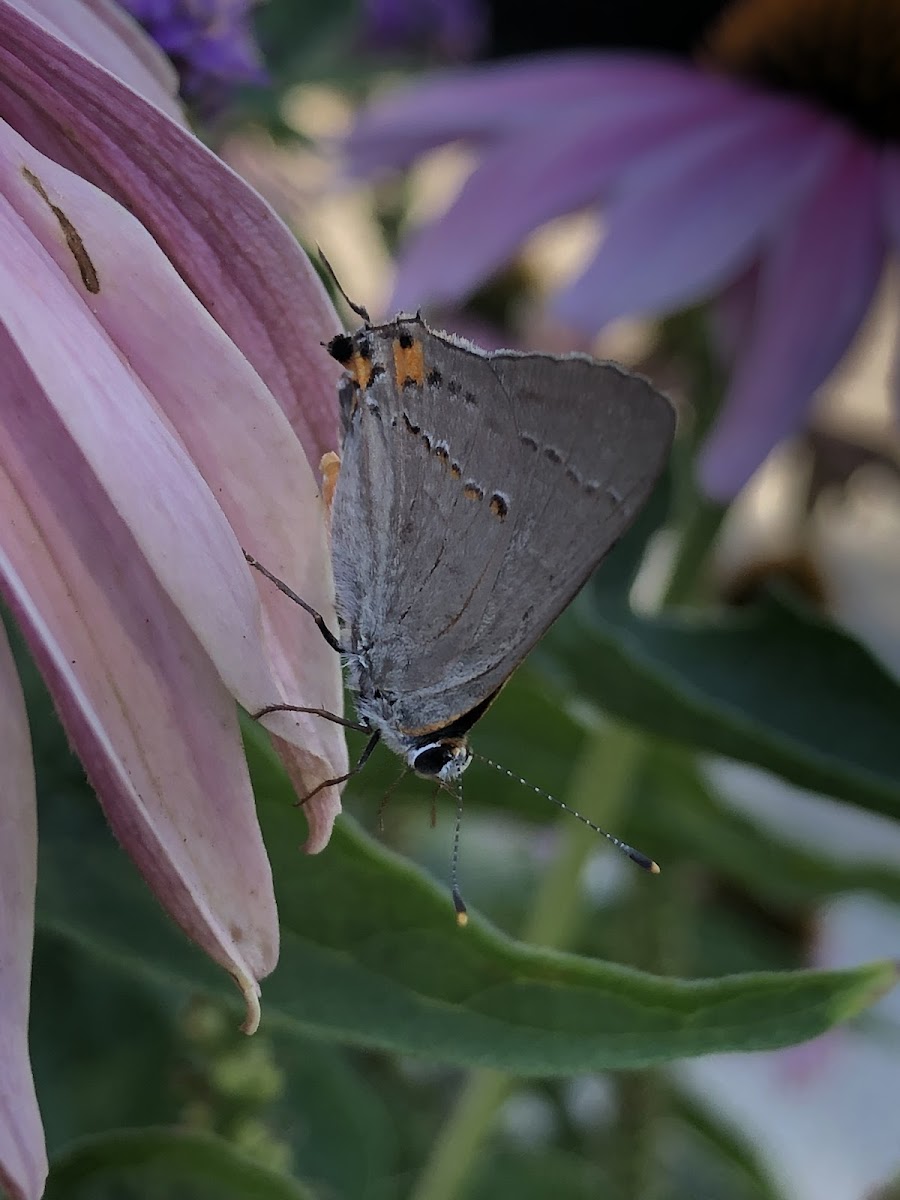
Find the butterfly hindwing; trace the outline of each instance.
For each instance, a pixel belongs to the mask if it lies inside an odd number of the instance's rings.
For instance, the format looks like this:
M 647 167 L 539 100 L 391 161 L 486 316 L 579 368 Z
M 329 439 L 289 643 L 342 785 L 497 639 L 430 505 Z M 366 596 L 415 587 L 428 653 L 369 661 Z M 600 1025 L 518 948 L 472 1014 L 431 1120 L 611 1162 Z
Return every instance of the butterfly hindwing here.
M 402 319 L 356 333 L 353 345 L 363 351 L 344 396 L 346 430 L 333 515 L 333 557 L 339 612 L 357 647 L 365 647 L 377 687 L 397 698 L 399 725 L 407 731 L 442 728 L 485 701 L 504 682 L 633 520 L 649 495 L 669 451 L 674 427 L 672 407 L 648 382 L 617 367 L 580 356 L 555 357 L 508 352 L 487 353 L 429 330 L 418 318 Z

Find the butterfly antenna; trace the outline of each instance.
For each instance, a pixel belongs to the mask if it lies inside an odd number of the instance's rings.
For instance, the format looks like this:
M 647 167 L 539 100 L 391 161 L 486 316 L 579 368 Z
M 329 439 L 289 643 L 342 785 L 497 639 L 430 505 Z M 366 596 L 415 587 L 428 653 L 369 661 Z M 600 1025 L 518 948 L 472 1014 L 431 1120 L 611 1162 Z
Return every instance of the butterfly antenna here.
M 451 892 L 456 914 L 457 925 L 463 927 L 467 925 L 468 920 L 467 909 L 460 892 L 458 884 L 458 871 L 461 823 L 463 807 L 463 794 L 461 780 L 456 795 L 456 816 L 451 861 Z
M 366 326 L 371 326 L 371 319 L 367 309 L 351 300 L 345 291 L 333 268 L 321 248 L 317 245 L 317 250 L 322 263 L 328 274 L 331 278 L 337 290 L 352 311 L 358 315 L 365 322 Z
M 652 874 L 660 874 L 660 869 L 657 863 L 641 852 L 610 833 L 552 794 L 525 780 L 499 764 L 480 754 L 476 754 L 475 757 L 525 787 L 530 789 L 543 798 L 549 800 L 559 808 L 573 816 L 591 829 L 605 838 L 615 847 L 640 867 Z

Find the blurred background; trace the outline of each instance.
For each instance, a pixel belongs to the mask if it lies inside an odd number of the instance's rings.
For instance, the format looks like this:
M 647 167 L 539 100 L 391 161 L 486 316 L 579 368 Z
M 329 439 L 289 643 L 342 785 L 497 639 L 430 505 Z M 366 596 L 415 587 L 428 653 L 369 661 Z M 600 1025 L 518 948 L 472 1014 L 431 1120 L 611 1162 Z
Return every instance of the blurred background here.
M 752 471 L 735 468 L 733 496 L 705 483 L 695 464 L 741 366 L 740 348 L 717 336 L 733 282 L 767 260 L 747 254 L 686 298 L 599 322 L 567 320 L 554 301 L 587 269 L 610 228 L 601 190 L 532 227 L 506 256 L 455 298 L 426 268 L 441 261 L 434 240 L 410 268 L 417 236 L 444 215 L 500 133 L 483 128 L 463 139 L 471 114 L 452 104 L 423 136 L 429 105 L 405 109 L 423 148 L 401 163 L 402 116 L 383 137 L 371 126 L 373 170 L 358 168 L 367 151 L 358 116 L 405 86 L 556 52 L 655 59 L 804 103 L 891 147 L 900 111 L 900 15 L 893 0 L 859 6 L 809 1 L 518 5 L 499 0 L 269 0 L 252 8 L 225 5 L 246 39 L 240 71 L 175 54 L 198 133 L 275 207 L 314 259 L 321 246 L 348 295 L 378 318 L 392 315 L 396 285 L 425 280 L 419 301 L 429 322 L 493 347 L 588 352 L 632 365 L 672 396 L 679 410 L 679 447 L 647 518 L 514 679 L 474 732 L 474 748 L 528 782 L 582 809 L 661 863 L 662 875 L 652 881 L 530 787 L 477 761 L 467 774 L 459 869 L 467 904 L 514 937 L 559 925 L 551 942 L 585 955 L 687 979 L 809 966 L 840 967 L 896 955 L 900 946 L 900 828 L 888 814 L 900 788 L 891 725 L 900 651 L 900 481 L 894 376 L 898 304 L 896 272 L 885 245 L 870 301 L 791 421 L 777 422 Z M 117 1042 L 131 1043 L 140 1094 L 119 1101 L 137 1123 L 172 1121 L 221 1135 L 270 1166 L 293 1170 L 325 1198 L 597 1198 L 872 1200 L 900 1196 L 900 1000 L 895 993 L 852 1024 L 791 1050 L 687 1059 L 666 1068 L 519 1081 L 396 1056 L 261 1033 L 248 1046 L 216 1003 L 187 994 L 175 1027 L 167 1027 L 168 1066 L 141 1057 L 141 1032 L 162 1019 L 151 1000 L 110 979 L 103 1019 L 69 959 L 42 942 L 35 965 L 35 1072 L 51 1145 L 104 1126 L 109 1098 L 94 1097 L 87 1069 L 77 1097 L 54 1077 L 53 1051 L 77 1028 L 86 1064 L 115 1024 Z M 396 780 L 398 763 L 383 751 L 345 792 L 345 809 L 371 834 L 447 881 L 454 812 L 419 779 Z M 894 33 L 892 62 L 853 26 L 861 9 Z M 41 1003 L 51 980 L 72 997 L 62 1028 Z M 719 731 L 708 743 L 676 725 L 673 707 Z M 609 788 L 609 736 L 634 767 Z M 883 128 L 855 103 L 854 80 L 871 107 L 895 105 Z M 65 806 L 76 769 L 45 791 L 44 803 Z M 639 751 L 631 725 L 647 698 L 668 694 L 642 723 Z M 642 617 L 664 638 L 689 632 L 694 641 L 641 642 Z M 464 1143 L 466 1160 L 447 1173 L 440 1156 Z M 47 713 L 48 762 L 61 738 Z M 131 4 L 153 34 L 153 5 Z M 467 1121 L 476 1131 L 462 1143 L 448 1134 Z M 67 820 L 103 827 L 83 811 Z

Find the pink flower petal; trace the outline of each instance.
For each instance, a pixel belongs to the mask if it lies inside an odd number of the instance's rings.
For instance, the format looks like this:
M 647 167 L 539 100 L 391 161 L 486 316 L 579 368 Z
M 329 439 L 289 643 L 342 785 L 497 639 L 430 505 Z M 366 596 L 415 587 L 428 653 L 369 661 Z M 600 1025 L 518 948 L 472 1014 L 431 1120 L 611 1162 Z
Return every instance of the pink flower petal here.
M 203 949 L 234 976 L 246 999 L 248 1028 L 258 1020 L 258 981 L 276 962 L 278 929 L 268 861 L 260 836 L 233 701 L 205 651 L 159 583 L 132 534 L 61 419 L 6 326 L 2 327 L 0 346 L 6 384 L 0 414 L 0 509 L 4 514 L 0 586 L 47 681 L 66 729 L 117 835 L 172 916 Z M 70 360 L 74 373 L 68 389 L 90 408 L 91 392 L 108 386 L 102 368 L 83 372 Z M 131 458 L 129 442 L 155 456 L 152 409 L 122 440 L 122 457 Z M 191 572 L 190 550 L 202 551 L 188 542 L 180 556 L 184 572 Z M 165 489 L 147 507 L 166 504 Z M 47 337 L 61 334 L 50 322 Z M 171 470 L 162 483 L 175 483 Z M 85 346 L 94 361 L 96 347 Z
M 8 4 L 118 77 L 175 120 L 183 123 L 182 109 L 177 100 L 178 82 L 176 73 L 169 60 L 129 15 L 109 0 L 15 0 L 3 0 Z
M 710 313 L 712 337 L 724 361 L 731 364 L 751 329 L 755 313 L 759 282 L 759 262 L 755 259 L 748 268 L 723 290 L 716 298 Z
M 27 117 L 29 140 L 47 154 L 97 184 L 136 215 L 216 321 L 251 362 L 288 417 L 315 470 L 324 451 L 335 449 L 338 441 L 334 390 L 340 370 L 321 347 L 341 326 L 314 270 L 288 230 L 265 202 L 198 141 L 128 87 L 15 11 L 6 0 L 0 0 L 0 78 L 13 82 L 14 92 L 0 92 L 0 111 L 20 132 Z
M 481 142 L 534 130 L 543 125 L 560 133 L 569 121 L 579 121 L 592 112 L 596 119 L 607 105 L 612 109 L 636 97 L 664 89 L 675 103 L 701 93 L 715 102 L 715 97 L 733 94 L 739 87 L 728 80 L 707 76 L 666 59 L 618 54 L 563 54 L 457 71 L 392 93 L 372 105 L 359 117 L 344 146 L 352 174 L 362 176 L 384 167 L 405 167 L 423 152 L 459 138 Z
M 702 87 L 683 87 L 681 75 L 672 89 L 661 86 L 651 90 L 621 89 L 614 103 L 561 124 L 544 123 L 508 139 L 495 149 L 489 150 L 448 211 L 418 234 L 403 253 L 393 302 L 396 309 L 413 308 L 428 300 L 456 302 L 513 255 L 527 235 L 545 222 L 596 201 L 625 165 L 648 153 L 654 154 L 671 139 L 680 139 L 709 109 L 710 97 Z M 724 96 L 714 82 L 720 112 L 744 106 L 744 96 L 736 91 Z
M 799 428 L 814 393 L 846 351 L 870 303 L 881 272 L 885 247 L 880 202 L 877 152 L 846 134 L 834 149 L 831 162 L 817 189 L 780 228 L 777 238 L 762 260 L 755 318 L 749 338 L 740 353 L 726 403 L 701 457 L 700 478 L 711 496 L 727 499 L 739 490 L 777 442 Z
M 30 738 L 23 696 L 5 632 L 0 624 L 0 1187 L 13 1200 L 40 1200 L 47 1171 L 46 1151 L 29 1061 L 27 1040 L 37 852 L 36 802 Z
M 50 192 L 65 173 L 48 163 L 7 129 L 4 161 L 21 169 L 2 180 L 13 201 L 0 203 L 0 309 L 5 315 L 0 353 L 6 383 L 0 402 L 0 509 L 3 513 L 4 592 L 46 676 L 58 709 L 117 834 L 176 921 L 238 980 L 248 1004 L 248 1028 L 258 1019 L 257 980 L 271 970 L 277 954 L 277 923 L 268 862 L 257 824 L 233 701 L 227 687 L 264 701 L 273 691 L 258 626 L 257 594 L 230 526 L 170 426 L 95 319 L 90 306 L 108 288 L 111 302 L 146 282 L 164 311 L 184 289 L 172 272 L 165 288 L 119 238 L 120 262 L 100 251 L 101 231 L 119 233 L 109 199 L 77 180 L 65 197 L 79 201 L 67 213 Z M 83 229 L 78 269 L 68 261 L 69 279 L 33 235 L 27 218 L 62 245 L 65 216 L 69 258 Z M 195 304 L 186 333 L 205 334 L 201 307 Z M 220 353 L 240 357 L 220 335 Z M 88 215 L 107 219 L 93 227 Z
M 710 109 L 695 129 L 626 169 L 617 186 L 615 203 L 607 214 L 608 233 L 596 258 L 583 275 L 561 295 L 555 307 L 564 320 L 593 331 L 619 316 L 666 311 L 695 301 L 721 285 L 749 262 L 766 231 L 815 184 L 828 162 L 828 153 L 839 136 L 837 128 L 806 108 L 787 102 L 774 102 L 748 91 L 741 106 L 732 110 Z
M 301 446 L 281 409 L 251 367 L 182 282 L 148 234 L 125 210 L 89 184 L 41 156 L 9 130 L 0 133 L 0 189 L 8 195 L 72 285 L 72 296 L 89 300 L 92 317 L 109 336 L 173 426 L 244 547 L 303 595 L 335 627 L 330 557 L 318 488 Z M 343 692 L 339 660 L 307 615 L 259 577 L 251 579 L 229 529 L 220 550 L 226 568 L 185 570 L 176 554 L 150 544 L 147 553 L 168 590 L 198 634 L 236 698 L 251 712 L 279 700 L 342 712 Z M 266 724 L 293 745 L 278 743 L 301 796 L 323 779 L 346 771 L 346 744 L 341 728 L 316 716 L 279 714 L 266 718 Z M 100 451 L 98 468 L 140 537 L 146 524 L 146 492 L 161 486 L 148 458 L 140 461 L 150 474 L 142 489 L 124 462 L 117 480 L 109 477 L 120 459 L 112 448 Z M 53 205 L 68 216 L 87 250 L 100 284 L 97 292 L 86 295 L 80 272 L 51 206 L 21 172 L 25 161 Z M 340 807 L 338 793 L 332 789 L 318 795 L 304 811 L 311 827 L 307 850 L 323 848 Z M 257 635 L 255 583 L 263 596 L 264 642 L 249 636 L 234 638 L 235 629 L 250 627 Z M 241 611 L 224 611 L 218 623 L 211 616 L 237 586 Z M 101 424 L 117 439 L 120 412 Z M 202 546 L 210 551 L 218 544 L 213 534 L 202 535 Z M 201 598 L 196 585 L 207 579 L 210 592 Z M 185 511 L 194 511 L 198 501 L 185 501 Z

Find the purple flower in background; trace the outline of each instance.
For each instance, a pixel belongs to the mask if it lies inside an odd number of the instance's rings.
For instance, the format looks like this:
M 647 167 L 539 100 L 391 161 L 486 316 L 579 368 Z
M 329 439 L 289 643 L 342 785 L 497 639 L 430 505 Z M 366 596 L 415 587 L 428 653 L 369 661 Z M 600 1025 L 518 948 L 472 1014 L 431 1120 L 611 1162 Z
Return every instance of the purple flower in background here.
M 172 60 L 179 73 L 182 95 L 206 114 L 211 114 L 223 107 L 235 85 L 265 82 L 266 75 L 251 26 L 249 14 L 255 0 L 119 0 Z
M 364 42 L 381 50 L 430 49 L 447 58 L 470 58 L 482 47 L 486 34 L 485 6 L 478 0 L 364 0 Z
M 606 233 L 595 256 L 555 302 L 565 320 L 592 333 L 620 315 L 662 313 L 711 297 L 719 297 L 732 368 L 726 401 L 700 460 L 701 481 L 713 496 L 727 499 L 741 487 L 778 442 L 802 426 L 812 395 L 843 356 L 869 306 L 889 248 L 900 245 L 900 68 L 889 52 L 900 33 L 900 10 L 889 2 L 853 6 L 826 0 L 796 6 L 770 0 L 737 0 L 708 34 L 698 66 L 652 55 L 601 52 L 538 58 L 461 71 L 387 97 L 361 116 L 347 143 L 351 169 L 358 175 L 409 164 L 426 150 L 463 139 L 478 151 L 478 164 L 447 212 L 412 238 L 401 255 L 395 303 L 412 309 L 424 301 L 458 302 L 510 259 L 529 233 L 555 216 L 601 205 Z

